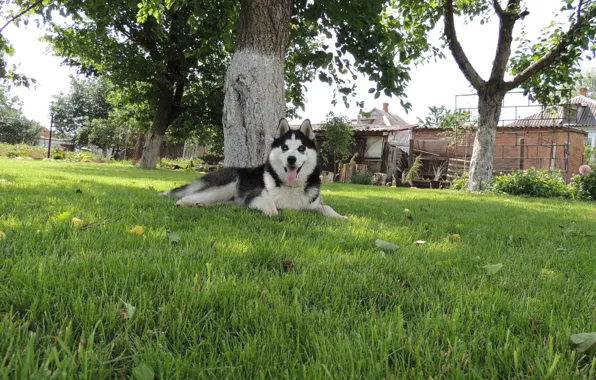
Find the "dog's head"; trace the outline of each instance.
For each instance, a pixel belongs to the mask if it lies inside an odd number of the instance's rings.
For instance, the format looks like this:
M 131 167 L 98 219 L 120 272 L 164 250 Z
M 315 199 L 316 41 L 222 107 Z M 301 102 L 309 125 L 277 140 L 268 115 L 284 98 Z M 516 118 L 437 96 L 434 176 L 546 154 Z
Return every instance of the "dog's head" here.
M 308 119 L 304 120 L 299 129 L 292 129 L 286 120 L 282 119 L 279 124 L 275 138 L 272 144 L 271 151 L 269 155 L 269 162 L 271 166 L 283 183 L 289 186 L 302 186 L 306 181 L 309 175 L 314 171 L 318 164 L 318 154 L 315 142 L 315 135 L 310 122 Z

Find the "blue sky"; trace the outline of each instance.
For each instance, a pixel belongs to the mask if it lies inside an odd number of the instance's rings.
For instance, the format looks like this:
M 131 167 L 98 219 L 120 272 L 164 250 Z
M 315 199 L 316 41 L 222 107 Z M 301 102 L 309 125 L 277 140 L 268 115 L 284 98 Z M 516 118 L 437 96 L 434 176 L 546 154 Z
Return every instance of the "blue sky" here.
M 16 49 L 15 55 L 8 62 L 19 65 L 19 72 L 36 79 L 39 83 L 32 89 L 18 88 L 10 90 L 24 102 L 23 110 L 27 117 L 36 120 L 45 126 L 49 126 L 49 105 L 52 95 L 68 91 L 70 74 L 77 74 L 74 69 L 61 65 L 61 58 L 53 56 L 47 44 L 39 40 L 44 34 L 31 23 L 28 27 L 11 25 L 3 32 Z M 382 103 L 389 102 L 390 111 L 400 114 L 406 121 L 413 123 L 427 114 L 428 107 L 434 105 L 444 105 L 450 108 L 455 108 L 455 95 L 471 93 L 470 86 L 455 63 L 449 51 L 445 51 L 446 59 L 413 68 L 411 72 L 411 80 L 406 91 L 407 99 L 414 106 L 408 114 L 400 106 L 399 99 L 382 96 L 375 100 L 373 95 L 366 91 L 373 86 L 367 79 L 362 77 L 357 80 L 359 91 L 358 101 L 365 101 L 365 108 L 382 107 Z M 479 22 L 466 24 L 461 20 L 456 20 L 459 39 L 472 64 L 484 78 L 488 77 L 497 42 L 498 21 L 494 20 L 481 26 Z M 320 82 L 308 83 L 306 110 L 300 115 L 309 118 L 314 122 L 321 122 L 329 111 L 352 118 L 356 118 L 357 110 L 355 103 L 347 110 L 341 100 L 335 108 L 331 105 L 332 97 L 332 88 Z M 531 37 L 539 35 L 542 27 L 553 21 L 555 13 L 561 5 L 561 0 L 525 0 L 531 14 L 523 21 Z M 432 42 L 440 46 L 439 36 L 442 29 L 442 25 L 433 33 Z M 582 69 L 596 68 L 596 61 L 585 61 L 581 63 Z M 520 24 L 516 28 L 517 34 L 521 29 Z

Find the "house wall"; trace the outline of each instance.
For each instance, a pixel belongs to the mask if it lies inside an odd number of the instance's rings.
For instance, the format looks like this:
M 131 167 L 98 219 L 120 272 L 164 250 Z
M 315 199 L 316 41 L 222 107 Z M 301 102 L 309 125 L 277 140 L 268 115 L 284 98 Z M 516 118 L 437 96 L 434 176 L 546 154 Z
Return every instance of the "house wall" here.
M 578 172 L 579 167 L 583 163 L 584 143 L 585 134 L 576 130 L 568 131 L 563 128 L 554 130 L 550 128 L 534 128 L 529 131 L 517 128 L 499 128 L 496 137 L 493 166 L 495 173 L 526 169 L 533 166 L 538 169 L 557 170 L 568 173 L 564 176 L 569 180 L 573 174 Z M 449 141 L 440 135 L 443 131 L 435 129 L 418 129 L 413 133 L 413 144 L 416 154 L 423 153 L 426 161 L 439 160 L 444 157 L 453 158 L 470 158 L 473 150 L 474 133 L 464 137 L 457 147 L 449 147 Z M 565 160 L 564 146 L 569 138 L 571 141 L 569 158 Z

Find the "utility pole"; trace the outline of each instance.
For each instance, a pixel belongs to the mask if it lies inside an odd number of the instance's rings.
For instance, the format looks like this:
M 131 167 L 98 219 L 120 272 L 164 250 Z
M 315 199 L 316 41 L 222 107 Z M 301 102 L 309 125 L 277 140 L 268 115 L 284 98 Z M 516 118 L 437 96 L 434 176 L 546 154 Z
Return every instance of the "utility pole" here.
M 50 157 L 51 144 L 52 138 L 53 120 L 54 116 L 52 112 L 51 116 L 50 129 L 49 139 L 48 150 L 47 158 L 49 159 Z

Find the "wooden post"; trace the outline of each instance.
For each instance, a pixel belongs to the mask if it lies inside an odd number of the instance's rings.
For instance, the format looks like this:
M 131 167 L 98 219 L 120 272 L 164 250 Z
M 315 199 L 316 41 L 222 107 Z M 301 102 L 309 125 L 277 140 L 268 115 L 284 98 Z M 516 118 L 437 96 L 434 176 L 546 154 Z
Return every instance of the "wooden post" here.
M 519 139 L 520 149 L 520 155 L 519 166 L 519 170 L 524 170 L 524 162 L 525 152 L 524 139 L 523 137 Z
M 409 142 L 409 148 L 408 163 L 408 167 L 411 168 L 413 164 L 414 160 L 414 141 L 412 137 Z

